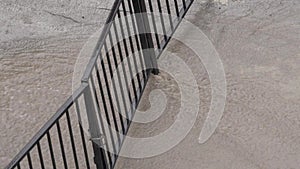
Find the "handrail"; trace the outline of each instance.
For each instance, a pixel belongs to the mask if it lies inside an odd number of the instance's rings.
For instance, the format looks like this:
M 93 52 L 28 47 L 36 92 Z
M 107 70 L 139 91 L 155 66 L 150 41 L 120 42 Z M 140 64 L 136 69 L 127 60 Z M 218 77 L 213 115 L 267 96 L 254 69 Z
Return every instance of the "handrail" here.
M 94 49 L 94 51 L 90 60 L 87 66 L 83 75 L 82 80 L 83 82 L 87 82 L 87 81 L 89 78 L 98 55 L 99 55 L 100 51 L 104 44 L 104 41 L 108 35 L 108 33 L 112 25 L 113 20 L 115 17 L 122 1 L 123 0 L 115 0 L 114 5 L 113 3 L 112 9 L 109 14 L 102 31 L 97 43 Z

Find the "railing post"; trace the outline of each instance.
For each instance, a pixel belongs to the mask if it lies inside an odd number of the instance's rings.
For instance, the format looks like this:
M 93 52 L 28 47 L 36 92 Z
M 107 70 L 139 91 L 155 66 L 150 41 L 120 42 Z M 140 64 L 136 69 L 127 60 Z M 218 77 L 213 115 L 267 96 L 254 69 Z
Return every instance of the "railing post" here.
M 94 154 L 94 161 L 96 165 L 97 169 L 108 169 L 107 164 L 107 160 L 105 155 L 105 151 L 102 146 L 103 144 L 102 140 L 103 135 L 101 134 L 97 116 L 94 104 L 94 101 L 92 97 L 91 90 L 90 86 L 87 83 L 88 87 L 87 86 L 85 90 L 84 93 L 84 100 L 87 114 L 89 126 L 89 130 L 91 138 Z
M 159 73 L 157 62 L 157 57 L 156 59 L 154 48 L 149 21 L 147 14 L 146 6 L 145 4 L 145 0 L 132 0 L 133 5 L 139 34 L 141 46 L 142 48 L 145 61 L 145 64 L 148 72 L 149 68 L 151 72 L 156 75 Z

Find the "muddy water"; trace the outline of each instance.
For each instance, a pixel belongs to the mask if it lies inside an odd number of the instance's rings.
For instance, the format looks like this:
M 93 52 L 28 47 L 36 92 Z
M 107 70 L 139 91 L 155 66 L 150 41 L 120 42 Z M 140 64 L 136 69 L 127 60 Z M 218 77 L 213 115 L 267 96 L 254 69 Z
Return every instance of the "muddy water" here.
M 227 89 L 228 93 L 225 112 L 217 131 L 209 141 L 202 145 L 198 145 L 198 137 L 209 108 L 211 96 L 209 78 L 202 64 L 188 48 L 177 42 L 171 42 L 169 51 L 179 54 L 188 64 L 197 78 L 197 82 L 199 86 L 201 105 L 199 109 L 199 116 L 194 127 L 189 134 L 181 143 L 171 150 L 156 157 L 144 159 L 129 159 L 121 157 L 117 164 L 117 168 L 225 168 L 243 168 L 247 169 L 264 168 L 298 168 L 300 152 L 300 118 L 299 114 L 300 92 L 299 84 L 300 60 L 299 38 L 300 34 L 300 5 L 298 0 L 266 0 L 262 1 L 234 0 L 219 4 L 208 2 L 196 1 L 187 16 L 188 20 L 201 29 L 210 39 L 219 53 L 224 65 L 228 85 Z M 37 1 L 28 0 L 17 6 L 7 1 L 1 2 L 1 25 L 0 64 L 0 114 L 1 118 L 0 129 L 0 168 L 5 166 L 71 93 L 73 67 L 78 53 L 88 37 L 94 32 L 95 27 L 102 24 L 103 17 L 106 13 L 104 9 L 95 10 L 101 15 L 92 15 L 89 4 L 79 4 L 85 10 L 74 5 L 68 9 L 68 3 L 57 5 L 42 4 Z M 176 84 L 168 75 L 163 73 L 151 79 L 148 91 L 155 88 L 160 88 L 168 95 L 169 103 L 164 115 L 156 121 L 148 124 L 133 124 L 129 136 L 144 137 L 156 135 L 170 126 L 176 116 L 180 94 Z M 143 110 L 148 108 L 147 92 L 139 109 Z M 110 7 L 109 0 L 98 6 Z
M 199 108 L 199 115 L 193 128 L 183 141 L 172 149 L 160 155 L 149 158 L 133 159 L 121 157 L 117 164 L 117 168 L 123 169 L 138 168 L 156 168 L 165 169 L 174 168 L 178 169 L 187 168 L 207 168 L 211 169 L 218 168 L 230 169 L 235 168 L 245 169 L 274 168 L 299 168 L 300 146 L 300 115 L 299 111 L 300 105 L 299 75 L 300 69 L 300 4 L 299 0 L 283 1 L 271 0 L 257 1 L 239 0 L 235 1 L 228 1 L 227 5 L 211 3 L 203 3 L 197 0 L 186 17 L 204 32 L 212 42 L 216 48 L 224 65 L 227 82 L 227 98 L 225 111 L 220 123 L 214 135 L 204 144 L 198 144 L 198 137 L 209 109 L 211 96 L 208 76 L 202 64 L 188 47 L 176 42 L 172 41 L 167 50 L 181 56 L 189 66 L 193 68 L 199 87 L 201 104 Z M 129 135 L 137 137 L 153 137 L 165 131 L 174 123 L 180 104 L 180 94 L 175 82 L 167 76 L 161 73 L 160 77 L 151 78 L 152 88 L 161 88 L 168 95 L 168 102 L 166 110 L 160 118 L 148 124 L 134 123 L 131 127 Z M 169 57 L 166 53 L 163 57 Z
M 89 37 L 99 28 L 103 25 L 112 2 L 110 1 L 93 2 L 79 1 L 42 2 L 33 0 L 27 0 L 13 3 L 5 0 L 0 2 L 0 14 L 2 17 L 0 23 L 0 86 L 0 168 L 4 168 L 10 161 L 41 127 L 56 111 L 72 93 L 72 78 L 74 65 L 81 48 Z
M 57 39 L 49 40 L 48 38 L 45 43 L 49 43 L 52 47 L 44 45 L 39 48 L 34 47 L 33 49 L 24 48 L 19 51 L 8 51 L 11 53 L 5 55 L 1 60 L 1 73 L 0 77 L 1 89 L 1 99 L 0 103 L 1 111 L 1 165 L 6 165 L 13 156 L 33 135 L 32 134 L 36 132 L 53 114 L 62 103 L 71 93 L 71 82 L 74 60 L 78 51 L 72 47 L 61 48 L 53 47 L 56 46 L 67 45 L 61 41 L 61 44 L 57 43 Z M 76 46 L 74 45 L 80 46 L 81 42 L 74 42 L 70 45 Z M 66 57 L 65 53 L 70 53 Z M 42 39 L 37 42 L 40 43 Z

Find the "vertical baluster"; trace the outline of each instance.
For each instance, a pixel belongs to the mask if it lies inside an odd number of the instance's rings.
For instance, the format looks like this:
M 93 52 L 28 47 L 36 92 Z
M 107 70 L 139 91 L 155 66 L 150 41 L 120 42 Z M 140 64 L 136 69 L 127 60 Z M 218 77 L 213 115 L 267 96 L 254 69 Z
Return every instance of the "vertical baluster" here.
M 177 0 L 174 0 L 175 8 L 177 17 L 179 18 L 180 16 L 180 14 Z
M 30 152 L 28 152 L 27 156 L 28 164 L 30 169 L 33 169 L 31 158 Z
M 170 7 L 169 0 L 166 0 L 167 10 L 169 18 L 171 29 L 173 32 L 174 28 L 173 23 L 171 10 Z
M 184 11 L 186 8 L 186 0 L 182 0 Z
M 69 112 L 67 109 L 66 115 L 67 119 L 67 123 L 69 131 L 70 138 L 72 149 L 74 161 L 76 169 L 79 169 L 77 156 L 76 151 L 76 149 L 74 139 L 72 128 L 70 117 Z
M 165 26 L 163 12 L 162 14 L 162 9 L 160 0 L 157 0 L 158 8 L 160 14 L 161 22 L 162 27 L 165 41 L 167 41 L 168 38 Z
M 150 10 L 151 14 L 152 22 L 155 34 L 156 41 L 158 49 L 161 49 L 161 47 L 158 33 L 155 19 L 153 7 L 151 0 L 148 0 Z
M 41 168 L 44 169 L 45 168 L 44 165 L 43 155 L 42 154 L 40 142 L 37 143 L 38 153 L 40 161 Z
M 53 150 L 51 138 L 49 131 L 47 133 L 47 137 L 49 149 L 50 154 L 51 158 L 52 164 L 53 169 L 56 169 L 56 164 Z
M 58 135 L 60 144 L 61 154 L 63 159 L 64 167 L 66 169 L 68 169 L 68 166 L 65 152 L 64 147 L 62 136 L 61 131 L 60 124 L 58 120 L 56 123 Z

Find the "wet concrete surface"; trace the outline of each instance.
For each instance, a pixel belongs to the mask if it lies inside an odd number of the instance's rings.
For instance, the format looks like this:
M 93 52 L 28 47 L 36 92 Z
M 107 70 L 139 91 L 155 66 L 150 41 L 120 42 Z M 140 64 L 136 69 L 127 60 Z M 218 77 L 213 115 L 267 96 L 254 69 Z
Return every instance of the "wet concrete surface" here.
M 198 137 L 209 109 L 211 96 L 210 83 L 207 73 L 200 60 L 185 46 L 173 40 L 169 46 L 168 51 L 178 54 L 192 69 L 197 80 L 201 104 L 195 125 L 182 142 L 169 151 L 153 158 L 137 159 L 119 158 L 116 168 L 167 168 L 207 168 L 211 169 L 218 168 L 230 169 L 235 168 L 255 169 L 262 168 L 284 168 L 288 169 L 299 168 L 300 146 L 300 86 L 299 74 L 300 70 L 300 2 L 296 0 L 257 0 L 249 1 L 235 0 L 226 5 L 196 1 L 187 15 L 187 19 L 201 29 L 212 42 L 219 54 L 224 65 L 227 82 L 227 98 L 225 111 L 222 119 L 214 135 L 204 144 L 198 144 Z M 106 9 L 97 10 L 98 15 L 89 15 L 89 4 L 82 3 L 81 10 L 74 5 L 70 8 L 65 4 L 61 4 L 60 8 L 52 4 L 43 5 L 36 1 L 27 0 L 16 7 L 8 1 L 1 1 L 1 13 L 4 17 L 0 23 L 6 26 L 1 26 L 0 61 L 0 115 L 1 119 L 0 128 L 0 168 L 4 167 L 58 108 L 72 92 L 72 75 L 76 58 L 82 46 L 89 37 L 95 31 L 97 26 L 101 26 L 107 13 Z M 165 114 L 156 121 L 148 124 L 140 124 L 134 123 L 131 127 L 129 135 L 137 137 L 144 137 L 156 135 L 169 127 L 173 122 L 177 112 L 180 94 L 175 82 L 163 73 L 158 76 L 152 77 L 140 106 L 141 110 L 149 108 L 147 97 L 150 89 L 159 88 L 167 94 L 169 99 Z M 107 8 L 111 7 L 111 1 L 98 5 Z

